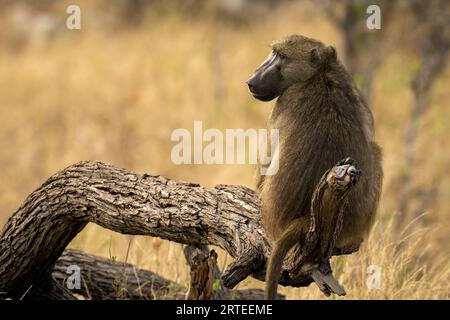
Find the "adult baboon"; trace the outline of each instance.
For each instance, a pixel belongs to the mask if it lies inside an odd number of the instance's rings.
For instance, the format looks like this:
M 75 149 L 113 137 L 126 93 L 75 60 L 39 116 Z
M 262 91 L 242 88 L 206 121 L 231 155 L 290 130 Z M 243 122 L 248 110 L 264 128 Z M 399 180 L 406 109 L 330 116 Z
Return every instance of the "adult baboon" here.
M 373 140 L 373 118 L 350 76 L 338 59 L 335 48 L 327 46 L 316 40 L 298 35 L 293 35 L 272 44 L 272 51 L 268 57 L 247 82 L 250 91 L 255 98 L 264 101 L 269 101 L 278 97 L 270 118 L 270 127 L 279 129 L 280 141 L 274 156 L 278 156 L 278 173 L 261 177 L 259 185 L 262 204 L 262 215 L 264 227 L 272 241 L 272 251 L 266 273 L 266 298 L 271 300 L 275 297 L 283 260 L 290 249 L 302 239 L 309 227 L 309 213 L 312 194 L 321 176 L 338 162 L 347 157 L 355 159 L 363 173 L 359 182 L 349 196 L 348 203 L 344 215 L 342 228 L 335 245 L 335 253 L 350 253 L 357 250 L 370 229 L 376 212 L 382 183 L 381 150 Z

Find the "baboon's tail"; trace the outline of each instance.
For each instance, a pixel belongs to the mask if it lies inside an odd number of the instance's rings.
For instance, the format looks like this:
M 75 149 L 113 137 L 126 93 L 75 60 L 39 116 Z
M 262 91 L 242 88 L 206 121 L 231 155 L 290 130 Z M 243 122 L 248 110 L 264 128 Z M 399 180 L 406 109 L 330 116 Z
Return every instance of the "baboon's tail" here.
M 273 243 L 272 251 L 267 265 L 265 283 L 266 281 L 265 294 L 265 300 L 275 300 L 277 293 L 277 287 L 284 259 L 288 252 L 301 238 L 304 233 L 305 235 L 305 229 L 307 225 L 304 219 L 300 218 L 293 221 L 289 228 L 285 230 L 281 237 Z

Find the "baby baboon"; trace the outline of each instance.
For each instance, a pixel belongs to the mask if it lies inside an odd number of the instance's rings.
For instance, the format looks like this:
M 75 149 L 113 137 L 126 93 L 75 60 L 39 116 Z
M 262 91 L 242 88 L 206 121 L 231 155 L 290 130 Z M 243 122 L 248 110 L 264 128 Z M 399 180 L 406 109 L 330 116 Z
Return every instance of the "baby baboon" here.
M 279 129 L 280 141 L 274 154 L 278 159 L 279 168 L 277 174 L 262 176 L 258 184 L 262 203 L 262 218 L 265 229 L 272 242 L 272 253 L 266 270 L 266 299 L 274 299 L 283 260 L 288 252 L 305 234 L 309 227 L 309 213 L 312 194 L 322 175 L 342 159 L 349 157 L 355 159 L 363 175 L 349 197 L 341 232 L 335 244 L 334 254 L 347 254 L 357 250 L 371 227 L 378 204 L 382 182 L 381 151 L 379 147 L 373 140 L 373 117 L 349 75 L 338 60 L 335 48 L 327 46 L 316 40 L 298 35 L 293 35 L 272 44 L 272 51 L 268 57 L 247 82 L 250 91 L 255 98 L 266 102 L 278 97 L 270 118 L 270 127 Z

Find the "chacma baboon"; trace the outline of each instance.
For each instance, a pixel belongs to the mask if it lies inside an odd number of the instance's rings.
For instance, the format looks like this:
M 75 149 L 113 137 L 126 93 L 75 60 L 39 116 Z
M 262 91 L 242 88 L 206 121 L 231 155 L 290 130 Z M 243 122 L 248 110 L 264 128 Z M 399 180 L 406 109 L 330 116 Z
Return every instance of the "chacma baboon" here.
M 350 253 L 356 251 L 366 236 L 373 222 L 379 199 L 382 181 L 381 150 L 373 140 L 373 118 L 350 76 L 337 58 L 336 50 L 316 40 L 298 35 L 293 35 L 273 43 L 270 55 L 247 82 L 251 94 L 259 100 L 268 101 L 278 97 L 270 118 L 270 127 L 279 130 L 280 140 L 274 155 L 278 160 L 279 169 L 276 174 L 261 177 L 259 186 L 262 203 L 262 220 L 267 233 L 272 242 L 272 251 L 266 271 L 266 299 L 274 299 L 283 261 L 288 252 L 308 230 L 310 205 L 313 192 L 322 175 L 342 159 L 349 157 L 355 159 L 363 174 L 354 190 L 350 193 L 341 231 L 335 244 L 334 254 Z

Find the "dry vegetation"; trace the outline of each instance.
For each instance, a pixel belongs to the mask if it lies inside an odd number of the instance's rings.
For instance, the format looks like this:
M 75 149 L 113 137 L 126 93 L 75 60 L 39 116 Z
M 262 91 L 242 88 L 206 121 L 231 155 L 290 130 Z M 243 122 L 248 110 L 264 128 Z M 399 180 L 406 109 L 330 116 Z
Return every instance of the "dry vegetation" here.
M 306 4 L 288 4 L 261 16 L 256 15 L 252 23 L 240 25 L 225 21 L 214 20 L 210 14 L 190 19 L 175 9 L 165 8 L 162 15 L 156 7 L 149 11 L 143 24 L 132 28 L 121 26 L 101 1 L 77 1 L 82 7 L 82 31 L 71 31 L 61 28 L 48 40 L 32 44 L 26 37 L 20 40 L 8 24 L 9 12 L 0 13 L 2 46 L 0 50 L 0 165 L 2 169 L 0 184 L 0 227 L 25 197 L 50 175 L 70 164 L 80 160 L 97 159 L 133 170 L 159 174 L 175 179 L 197 182 L 209 186 L 221 183 L 240 184 L 252 187 L 254 168 L 249 165 L 193 166 L 174 166 L 170 159 L 170 133 L 177 128 L 192 128 L 193 120 L 203 120 L 205 127 L 228 128 L 264 128 L 272 103 L 264 104 L 251 98 L 244 82 L 267 53 L 269 41 L 294 32 L 320 39 L 341 49 L 340 36 L 333 26 L 315 6 Z M 402 144 L 412 98 L 409 82 L 419 63 L 413 49 L 408 45 L 398 47 L 377 72 L 370 101 L 376 122 L 376 137 L 384 150 L 385 185 L 377 222 L 369 240 L 357 254 L 333 259 L 338 280 L 347 288 L 347 299 L 448 299 L 450 295 L 449 229 L 450 207 L 449 191 L 450 181 L 449 100 L 450 70 L 444 71 L 434 86 L 430 109 L 421 119 L 412 184 L 419 190 L 411 200 L 411 206 L 424 214 L 411 223 L 400 236 L 392 226 L 398 208 L 395 181 L 402 172 Z M 128 261 L 185 284 L 188 280 L 188 269 L 181 251 L 181 245 L 147 237 L 133 237 L 121 235 L 90 225 L 71 243 L 71 247 L 104 256 L 124 260 L 129 246 Z M 322 295 L 315 286 L 301 289 L 281 288 L 289 299 L 323 299 Z M 368 291 L 366 268 L 373 264 L 382 267 L 382 289 Z M 420 209 L 421 192 L 434 191 L 432 201 L 424 209 Z M 65 17 L 66 1 L 58 1 L 52 12 Z M 249 279 L 239 286 L 263 287 L 261 282 Z M 228 259 L 221 253 L 221 264 Z

